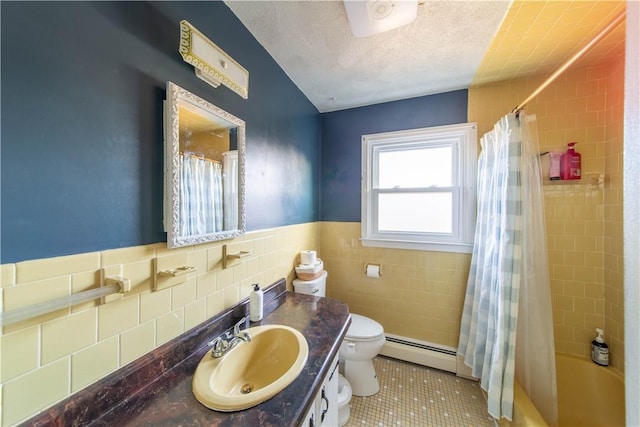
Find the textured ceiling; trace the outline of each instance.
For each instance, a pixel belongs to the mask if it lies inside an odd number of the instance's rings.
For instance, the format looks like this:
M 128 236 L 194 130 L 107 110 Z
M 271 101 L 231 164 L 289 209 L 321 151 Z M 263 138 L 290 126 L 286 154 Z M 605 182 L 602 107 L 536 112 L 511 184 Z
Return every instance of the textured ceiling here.
M 352 35 L 342 1 L 226 1 L 227 5 L 316 107 L 324 112 L 470 87 L 469 86 L 475 72 L 506 13 L 510 2 L 506 1 L 428 1 L 419 6 L 416 20 L 407 26 L 369 37 L 357 38 Z
M 618 0 L 514 0 L 483 1 L 439 0 L 426 0 L 419 6 L 417 19 L 411 24 L 385 33 L 363 38 L 355 38 L 351 33 L 342 1 L 325 0 L 289 1 L 235 1 L 225 2 L 234 13 L 302 91 L 321 112 L 331 111 L 465 88 L 475 85 L 538 74 L 545 74 L 554 70 L 585 44 L 618 13 L 624 10 L 625 2 Z M 600 59 L 624 48 L 624 25 L 620 25 L 581 60 L 582 66 Z

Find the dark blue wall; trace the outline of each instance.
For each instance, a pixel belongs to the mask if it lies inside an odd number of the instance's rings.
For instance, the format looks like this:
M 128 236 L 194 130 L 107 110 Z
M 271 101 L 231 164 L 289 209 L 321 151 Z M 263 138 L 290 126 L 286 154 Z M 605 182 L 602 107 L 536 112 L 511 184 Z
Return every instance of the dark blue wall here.
M 12 262 L 167 241 L 162 224 L 162 106 L 166 81 L 173 82 L 247 121 L 247 225 L 248 231 L 318 220 L 320 118 L 315 108 L 221 1 L 198 2 L 1 2 L 1 138 L 1 234 L 0 263 Z M 249 97 L 246 101 L 225 87 L 215 89 L 195 77 L 193 67 L 184 62 L 178 53 L 179 20 L 189 21 L 250 71 Z
M 0 264 L 166 241 L 162 225 L 162 105 L 167 80 L 175 83 L 247 121 L 247 230 L 253 230 L 314 221 L 360 221 L 360 139 L 362 134 L 466 122 L 467 94 L 465 90 L 336 112 L 320 114 L 222 2 L 1 2 L 1 159 Z M 245 100 L 225 87 L 215 89 L 195 77 L 193 67 L 183 62 L 178 52 L 179 20 L 187 19 L 250 71 L 249 100 Z
M 322 142 L 321 155 L 321 174 L 320 221 L 330 221 L 361 222 L 361 135 L 467 122 L 467 109 L 468 93 L 466 89 L 446 93 L 327 113 L 321 115 Z

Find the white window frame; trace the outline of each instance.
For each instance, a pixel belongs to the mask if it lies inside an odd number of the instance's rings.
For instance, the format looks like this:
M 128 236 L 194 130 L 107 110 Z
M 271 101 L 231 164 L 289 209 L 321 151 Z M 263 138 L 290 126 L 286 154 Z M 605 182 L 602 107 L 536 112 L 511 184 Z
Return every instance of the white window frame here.
M 476 216 L 476 174 L 477 152 L 477 123 L 458 124 L 366 135 L 362 135 L 362 161 L 361 240 L 363 246 L 466 253 L 472 253 Z M 381 191 L 373 186 L 377 179 L 377 161 L 379 152 L 407 149 L 443 147 L 452 146 L 453 169 L 452 187 L 440 188 L 422 188 L 417 191 L 424 193 L 450 190 L 453 196 L 452 217 L 453 233 L 396 232 L 382 231 L 377 229 L 377 196 Z M 386 189 L 382 192 L 391 193 L 406 191 L 408 189 Z

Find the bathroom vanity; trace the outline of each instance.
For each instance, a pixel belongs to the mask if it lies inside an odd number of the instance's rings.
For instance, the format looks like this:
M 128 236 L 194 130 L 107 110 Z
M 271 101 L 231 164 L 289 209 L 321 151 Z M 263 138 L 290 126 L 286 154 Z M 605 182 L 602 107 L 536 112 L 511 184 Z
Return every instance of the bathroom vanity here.
M 303 419 L 303 422 L 299 425 L 302 427 L 335 427 L 339 425 L 338 402 L 338 375 L 339 360 L 337 354 L 330 365 L 330 370 L 324 378 L 320 389 L 313 400 L 313 403 L 308 410 Z
M 193 375 L 200 360 L 211 348 L 207 344 L 248 313 L 248 300 L 242 302 L 75 394 L 24 423 L 24 425 L 167 426 L 183 425 L 250 426 L 309 426 L 310 418 L 314 419 L 315 426 L 329 425 L 321 420 L 337 420 L 337 405 L 335 396 L 337 384 L 337 357 L 340 344 L 350 324 L 349 308 L 345 303 L 332 299 L 296 294 L 286 291 L 286 281 L 282 279 L 265 289 L 265 318 L 251 326 L 276 324 L 289 326 L 301 332 L 307 340 L 309 348 L 308 359 L 300 375 L 279 394 L 255 407 L 235 412 L 219 412 L 208 409 L 197 401 L 192 392 Z

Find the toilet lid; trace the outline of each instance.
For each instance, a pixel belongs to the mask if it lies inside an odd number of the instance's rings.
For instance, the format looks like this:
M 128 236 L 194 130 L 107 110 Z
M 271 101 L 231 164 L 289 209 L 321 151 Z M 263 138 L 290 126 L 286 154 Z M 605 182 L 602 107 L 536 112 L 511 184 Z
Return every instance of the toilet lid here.
M 367 317 L 351 313 L 352 322 L 347 332 L 346 337 L 350 339 L 369 339 L 376 338 L 383 335 L 384 331 L 382 325 L 374 320 Z

